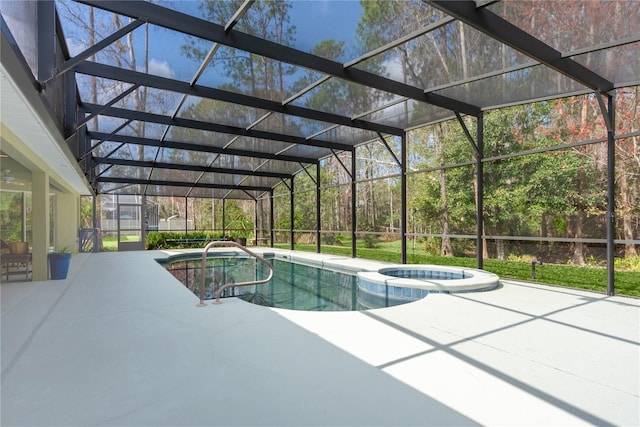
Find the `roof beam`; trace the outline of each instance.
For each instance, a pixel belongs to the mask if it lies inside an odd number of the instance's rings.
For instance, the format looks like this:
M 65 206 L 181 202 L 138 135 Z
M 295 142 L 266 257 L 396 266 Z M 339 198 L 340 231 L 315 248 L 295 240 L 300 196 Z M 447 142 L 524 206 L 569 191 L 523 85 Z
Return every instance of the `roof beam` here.
M 223 26 L 144 1 L 117 1 L 107 2 L 96 0 L 76 0 L 82 3 L 115 13 L 138 19 L 176 31 L 283 62 L 307 68 L 349 81 L 447 109 L 470 115 L 476 116 L 480 115 L 480 108 L 448 97 L 426 92 L 422 89 L 389 79 L 357 68 L 347 67 L 343 64 L 235 30 L 226 31 Z
M 572 79 L 596 91 L 604 93 L 611 91 L 614 87 L 613 83 L 579 63 L 569 58 L 563 57 L 562 53 L 556 50 L 542 41 L 497 15 L 486 8 L 476 8 L 475 1 L 456 1 L 428 0 L 428 3 L 472 27 L 511 47 Z
M 227 102 L 284 114 L 351 127 L 395 135 L 400 135 L 404 131 L 400 128 L 375 123 L 340 115 L 282 103 L 237 93 L 189 83 L 136 71 L 92 62 L 86 61 L 73 67 L 74 71 L 83 74 L 150 87 L 203 98 Z
M 272 178 L 280 178 L 287 179 L 291 178 L 292 174 L 272 172 L 237 169 L 191 165 L 172 163 L 168 163 L 149 161 L 143 161 L 124 159 L 109 158 L 103 157 L 94 157 L 93 159 L 96 164 L 107 164 L 124 166 L 179 170 L 192 171 L 208 173 L 214 173 L 232 175 L 241 175 Z
M 270 132 L 213 123 L 181 118 L 172 118 L 169 116 L 112 107 L 105 108 L 101 105 L 86 103 L 82 105 L 89 114 L 101 110 L 102 115 L 140 121 L 202 130 L 226 134 L 237 135 L 267 140 L 278 141 L 293 144 L 340 150 L 352 150 L 352 145 L 328 141 L 308 139 L 301 137 Z
M 314 158 L 297 156 L 258 152 L 246 150 L 230 148 L 225 148 L 184 142 L 170 141 L 162 141 L 155 139 L 144 138 L 132 136 L 120 135 L 113 135 L 105 133 L 95 132 L 88 132 L 89 137 L 93 139 L 138 145 L 158 147 L 181 150 L 212 153 L 253 158 L 259 158 L 284 161 L 288 162 L 316 164 L 318 160 Z
M 179 181 L 149 180 L 143 179 L 124 178 L 111 177 L 100 177 L 95 180 L 95 183 L 115 183 L 133 185 L 168 186 L 205 188 L 214 189 L 245 190 L 243 191 L 261 191 L 266 192 L 271 191 L 272 187 L 252 186 L 240 186 L 206 183 L 198 183 Z

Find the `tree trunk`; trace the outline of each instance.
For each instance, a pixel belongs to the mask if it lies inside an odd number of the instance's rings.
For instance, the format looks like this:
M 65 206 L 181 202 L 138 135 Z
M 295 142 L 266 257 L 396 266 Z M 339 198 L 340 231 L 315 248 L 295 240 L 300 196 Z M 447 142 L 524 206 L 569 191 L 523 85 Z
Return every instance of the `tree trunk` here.
M 345 198 L 339 197 L 335 197 L 334 200 L 334 209 L 333 207 L 334 215 L 334 224 L 332 225 L 332 229 L 337 230 L 342 230 L 342 225 L 340 219 L 341 209 L 341 205 L 346 204 L 345 202 Z M 340 189 L 337 190 L 340 191 Z M 342 200 L 342 204 L 341 203 Z
M 467 56 L 466 45 L 465 26 L 461 23 L 459 24 L 460 44 L 461 49 L 460 54 L 461 61 L 462 63 L 463 79 L 468 79 L 468 71 Z
M 486 229 L 484 221 L 482 223 L 482 255 L 483 259 L 489 259 L 489 255 L 486 236 Z M 477 173 L 474 173 L 473 182 L 473 186 L 475 206 L 477 212 L 479 202 L 478 185 L 477 177 Z
M 631 215 L 628 213 L 631 206 L 631 202 L 630 191 L 627 178 L 627 174 L 625 170 L 622 170 L 619 178 L 620 188 L 620 201 L 624 240 L 632 240 L 634 239 Z M 638 254 L 633 243 L 625 243 L 625 258 L 630 258 L 635 256 Z
M 441 250 L 441 256 L 453 256 L 453 252 L 451 242 L 449 235 L 450 231 L 450 224 L 448 208 L 448 203 L 446 187 L 446 180 L 445 171 L 441 169 L 440 172 L 440 182 L 441 196 L 443 205 L 442 214 L 442 230 L 443 234 Z
M 584 203 L 580 201 L 576 204 L 577 212 L 571 217 L 569 222 L 573 231 L 573 237 L 577 239 L 582 238 L 583 226 Z M 585 244 L 581 242 L 576 242 L 574 245 L 574 249 L 571 263 L 572 265 L 583 266 L 585 265 L 584 256 Z M 578 195 L 584 195 L 586 184 L 586 177 L 583 169 L 578 172 Z
M 215 200 L 213 197 L 211 200 L 211 229 L 214 230 L 215 230 L 216 227 L 215 222 L 216 215 L 215 206 Z
M 496 258 L 499 260 L 505 260 L 505 245 L 504 240 L 500 239 L 496 240 Z
M 444 145 L 444 130 L 442 124 L 438 125 L 440 135 L 436 144 L 437 156 L 439 157 L 441 169 L 439 171 L 439 179 L 442 210 L 441 220 L 443 237 L 441 247 L 441 256 L 445 256 L 449 257 L 453 256 L 453 252 L 449 235 L 450 231 L 450 225 L 448 201 L 446 182 L 446 171 L 442 168 L 445 164 Z
M 577 266 L 585 266 L 584 255 L 584 243 L 580 242 L 575 242 L 574 247 L 571 264 Z M 579 213 L 573 216 L 570 220 L 572 224 L 572 231 L 573 237 L 578 238 L 582 235 L 582 215 Z
M 374 193 L 373 182 L 371 179 L 368 182 L 368 186 L 370 197 L 370 212 L 371 230 L 375 232 L 376 220 L 376 206 Z
M 129 32 L 126 37 L 129 56 L 129 68 L 132 70 L 137 71 L 137 63 L 134 44 L 133 32 Z M 145 88 L 139 88 L 134 93 L 134 109 L 137 111 L 145 111 L 146 101 L 145 92 Z M 140 120 L 136 122 L 136 135 L 144 139 L 145 135 L 145 122 Z M 136 148 L 136 152 L 137 160 L 141 161 L 144 160 L 144 146 L 138 145 Z M 148 66 L 147 62 L 148 54 L 148 40 L 145 40 L 145 72 L 148 73 Z M 142 168 L 138 168 L 138 179 L 145 179 Z
M 389 204 L 390 208 L 389 221 L 389 232 L 392 233 L 394 232 L 394 221 L 393 200 L 393 193 L 391 187 L 391 182 L 392 181 L 388 180 L 388 184 Z

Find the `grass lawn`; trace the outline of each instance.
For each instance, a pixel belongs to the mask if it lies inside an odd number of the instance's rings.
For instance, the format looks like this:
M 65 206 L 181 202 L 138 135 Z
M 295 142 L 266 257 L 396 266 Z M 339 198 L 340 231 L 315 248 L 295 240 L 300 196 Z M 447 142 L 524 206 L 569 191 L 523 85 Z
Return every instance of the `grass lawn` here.
M 102 251 L 118 251 L 118 241 L 117 236 L 104 236 L 102 239 Z M 123 240 L 125 241 L 138 242 L 140 237 L 135 236 L 122 236 Z
M 606 294 L 607 282 L 607 272 L 605 268 L 599 267 L 579 267 L 555 264 L 544 264 L 536 267 L 536 277 L 535 282 L 589 290 Z M 506 279 L 513 279 L 531 281 L 532 268 L 530 263 L 526 262 L 506 261 L 487 259 L 484 263 L 484 269 Z M 407 262 L 411 264 L 423 264 L 448 265 L 475 268 L 476 264 L 476 258 L 458 257 L 444 257 L 428 254 L 417 245 L 415 251 L 408 242 L 407 255 Z M 357 257 L 392 262 L 401 262 L 401 254 L 399 241 L 388 243 L 379 243 L 376 248 L 367 248 L 363 241 L 358 240 L 356 244 Z M 640 297 L 640 272 L 632 271 L 615 271 L 615 294 Z M 351 241 L 339 246 L 322 245 L 322 252 L 332 254 L 351 256 Z M 310 245 L 296 244 L 294 249 L 298 250 L 316 252 L 315 244 Z M 276 244 L 275 247 L 288 249 L 290 244 Z

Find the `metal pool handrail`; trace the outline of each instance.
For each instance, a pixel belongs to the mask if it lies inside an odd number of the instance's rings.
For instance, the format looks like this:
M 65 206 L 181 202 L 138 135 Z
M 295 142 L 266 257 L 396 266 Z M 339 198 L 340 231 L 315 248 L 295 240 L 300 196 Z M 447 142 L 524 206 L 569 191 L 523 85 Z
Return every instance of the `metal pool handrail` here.
M 269 273 L 267 278 L 261 280 L 235 283 L 229 283 L 222 286 L 216 293 L 216 299 L 214 304 L 221 304 L 220 297 L 221 293 L 227 288 L 261 284 L 265 283 L 272 279 L 274 273 L 272 265 L 265 259 L 242 245 L 232 241 L 212 241 L 204 247 L 202 258 L 201 283 L 200 290 L 200 302 L 196 305 L 199 307 L 205 306 L 204 298 L 206 281 L 206 267 L 207 253 L 210 248 L 216 246 L 234 246 L 254 257 L 269 268 Z

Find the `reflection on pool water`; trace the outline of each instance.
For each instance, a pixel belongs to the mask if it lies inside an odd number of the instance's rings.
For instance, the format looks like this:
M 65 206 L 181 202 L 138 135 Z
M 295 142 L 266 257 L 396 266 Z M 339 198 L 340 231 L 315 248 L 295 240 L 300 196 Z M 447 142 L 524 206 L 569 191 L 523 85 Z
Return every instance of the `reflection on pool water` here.
M 317 311 L 350 311 L 393 306 L 417 300 L 425 296 L 426 292 L 419 295 L 395 295 L 393 291 L 374 294 L 358 290 L 357 275 L 348 274 L 284 261 L 277 259 L 268 259 L 274 267 L 274 278 L 265 284 L 227 289 L 222 297 L 236 296 L 258 305 L 298 310 Z M 240 282 L 263 279 L 268 273 L 266 267 L 253 258 L 247 258 L 243 256 L 208 257 L 206 272 L 206 299 L 213 299 L 215 291 L 221 286 L 230 282 Z M 165 265 L 166 269 L 198 296 L 201 279 L 201 258 L 171 261 Z

